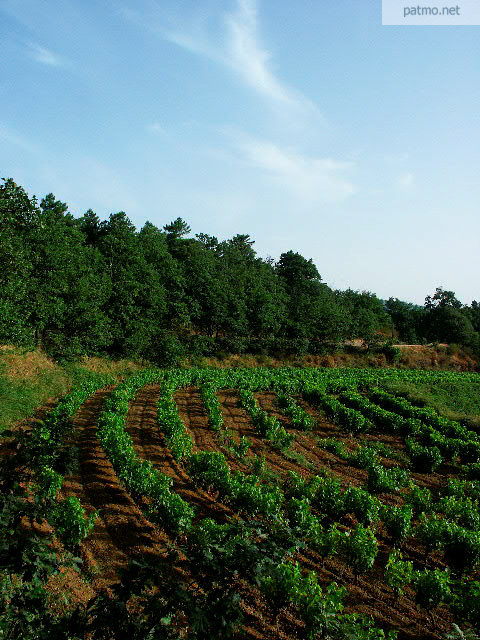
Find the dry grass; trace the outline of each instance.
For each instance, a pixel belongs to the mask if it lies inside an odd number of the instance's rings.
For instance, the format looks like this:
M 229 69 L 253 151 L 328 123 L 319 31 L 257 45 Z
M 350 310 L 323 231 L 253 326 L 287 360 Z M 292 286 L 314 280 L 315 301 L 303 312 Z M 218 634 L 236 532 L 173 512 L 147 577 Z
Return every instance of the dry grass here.
M 62 367 L 50 359 L 42 351 L 28 351 L 4 345 L 0 349 L 0 432 L 20 420 L 32 415 L 34 410 L 48 403 L 66 392 L 70 382 L 68 375 Z
M 432 370 L 461 371 L 475 371 L 479 364 L 472 358 L 464 353 L 448 353 L 447 348 L 418 345 L 398 345 L 401 351 L 401 355 L 398 364 L 390 364 L 384 353 L 375 353 L 366 351 L 353 353 L 339 352 L 327 355 L 311 355 L 276 358 L 271 356 L 246 354 L 238 355 L 230 355 L 223 358 L 205 357 L 186 358 L 182 363 L 183 366 L 192 366 L 222 368 L 247 367 L 314 367 L 337 368 L 345 367 L 376 368 L 387 368 L 391 367 Z
M 120 381 L 135 372 L 144 367 L 144 363 L 137 363 L 127 360 L 111 361 L 103 358 L 87 357 L 76 363 L 68 363 L 63 366 L 55 362 L 40 350 L 28 350 L 8 345 L 0 345 L 0 432 L 18 422 L 32 415 L 35 410 L 54 401 L 74 385 L 82 381 L 92 372 L 100 374 L 110 374 Z
M 4 375 L 19 381 L 24 380 L 30 380 L 35 378 L 47 371 L 51 372 L 57 369 L 62 369 L 58 365 L 42 352 L 37 350 L 33 351 L 25 352 L 14 348 L 2 347 L 0 356 L 0 360 L 4 365 Z
M 94 373 L 101 374 L 110 374 L 120 379 L 130 375 L 144 368 L 148 365 L 145 363 L 140 363 L 125 359 L 117 360 L 110 360 L 103 358 L 91 356 L 86 356 L 81 358 L 78 365 L 83 368 Z

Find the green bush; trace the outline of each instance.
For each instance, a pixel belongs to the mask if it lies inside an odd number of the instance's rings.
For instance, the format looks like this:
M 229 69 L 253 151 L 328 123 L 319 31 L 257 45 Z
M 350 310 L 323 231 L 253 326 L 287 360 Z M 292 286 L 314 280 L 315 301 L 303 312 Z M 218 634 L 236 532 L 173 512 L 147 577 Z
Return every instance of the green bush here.
M 48 516 L 49 523 L 53 525 L 59 538 L 68 549 L 75 549 L 82 540 L 89 535 L 93 528 L 95 521 L 98 516 L 97 511 L 87 516 L 77 497 L 69 497 L 57 503 Z

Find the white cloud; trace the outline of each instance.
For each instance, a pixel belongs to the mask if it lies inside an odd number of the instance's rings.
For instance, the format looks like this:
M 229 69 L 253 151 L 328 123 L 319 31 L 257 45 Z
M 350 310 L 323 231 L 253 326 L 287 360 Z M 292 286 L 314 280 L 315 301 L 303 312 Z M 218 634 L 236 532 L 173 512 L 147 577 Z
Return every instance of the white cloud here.
M 179 27 L 158 26 L 158 20 L 152 17 L 149 22 L 138 12 L 130 10 L 121 13 L 130 20 L 160 32 L 165 39 L 194 54 L 203 56 L 229 69 L 249 87 L 275 105 L 295 110 L 295 118 L 300 114 L 321 117 L 316 106 L 301 93 L 280 80 L 272 68 L 270 53 L 260 40 L 256 0 L 237 0 L 235 11 L 223 15 L 220 31 L 213 35 L 214 25 L 211 20 L 206 20 L 204 15 L 202 20 L 185 27 L 184 23 Z
M 405 172 L 397 177 L 397 185 L 401 188 L 405 189 L 409 189 L 413 186 L 414 182 L 414 174 L 410 172 Z
M 261 42 L 258 33 L 258 26 L 257 9 L 255 0 L 238 0 L 236 12 L 227 16 L 225 21 L 228 35 L 225 62 L 240 75 L 249 86 L 259 93 L 273 100 L 293 106 L 313 108 L 312 104 L 303 96 L 288 87 L 277 78 L 270 65 L 271 55 Z
M 396 153 L 390 153 L 385 155 L 384 158 L 385 162 L 389 163 L 390 164 L 400 164 L 405 162 L 410 159 L 410 154 L 406 152 L 400 152 Z
M 165 128 L 157 122 L 152 123 L 148 125 L 148 130 L 156 134 L 165 134 L 166 132 Z
M 29 53 L 34 60 L 45 65 L 57 67 L 64 66 L 65 62 L 62 58 L 50 50 L 36 44 L 30 43 L 28 44 Z
M 336 202 L 343 200 L 355 193 L 356 189 L 353 183 L 341 174 L 353 166 L 352 162 L 339 162 L 335 160 L 305 155 L 289 148 L 285 148 L 269 141 L 238 134 L 234 138 L 234 144 L 244 160 L 251 166 L 262 171 L 278 186 L 305 203 Z
M 26 137 L 7 126 L 0 123 L 0 139 L 2 139 L 9 144 L 13 145 L 20 148 L 25 151 L 31 153 L 35 153 L 37 150 L 36 146 L 29 140 Z

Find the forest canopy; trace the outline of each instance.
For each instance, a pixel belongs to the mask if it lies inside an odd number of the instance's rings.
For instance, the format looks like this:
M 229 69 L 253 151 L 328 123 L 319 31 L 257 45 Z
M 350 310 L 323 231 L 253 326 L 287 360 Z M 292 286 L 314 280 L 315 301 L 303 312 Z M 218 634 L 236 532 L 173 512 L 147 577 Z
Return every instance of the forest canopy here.
M 39 346 L 58 358 L 100 354 L 116 357 L 144 358 L 159 364 L 172 364 L 184 355 L 210 356 L 227 353 L 290 354 L 325 353 L 335 345 L 360 338 L 368 345 L 392 335 L 407 343 L 436 342 L 458 343 L 480 352 L 480 304 L 474 300 L 469 307 L 456 300 L 455 293 L 439 288 L 426 298 L 424 307 L 390 298 L 385 302 L 370 292 L 332 290 L 323 280 L 314 262 L 293 250 L 282 253 L 277 262 L 259 257 L 249 234 L 238 234 L 224 241 L 203 233 L 191 237 L 191 227 L 180 217 L 159 229 L 148 221 L 138 231 L 124 212 L 113 213 L 104 222 L 90 209 L 78 218 L 72 215 L 65 204 L 50 193 L 39 202 L 11 179 L 4 179 L 0 187 L 0 343 Z

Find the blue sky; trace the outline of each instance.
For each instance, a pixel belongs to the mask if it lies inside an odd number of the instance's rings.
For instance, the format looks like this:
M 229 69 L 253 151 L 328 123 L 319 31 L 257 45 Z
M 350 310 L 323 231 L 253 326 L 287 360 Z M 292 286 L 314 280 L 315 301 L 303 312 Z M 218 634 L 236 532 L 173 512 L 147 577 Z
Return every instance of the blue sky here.
M 382 26 L 379 0 L 126 0 L 0 0 L 0 177 L 10 177 L 40 198 L 51 191 L 77 215 L 92 207 L 102 219 L 123 209 L 139 229 L 147 219 L 160 227 L 179 216 L 190 224 L 193 233 L 209 233 L 222 239 L 249 232 L 260 256 L 275 258 L 291 248 L 314 261 L 324 281 L 334 288 L 364 290 L 419 303 L 438 286 L 453 290 L 464 303 L 479 300 L 480 176 L 480 26 Z

